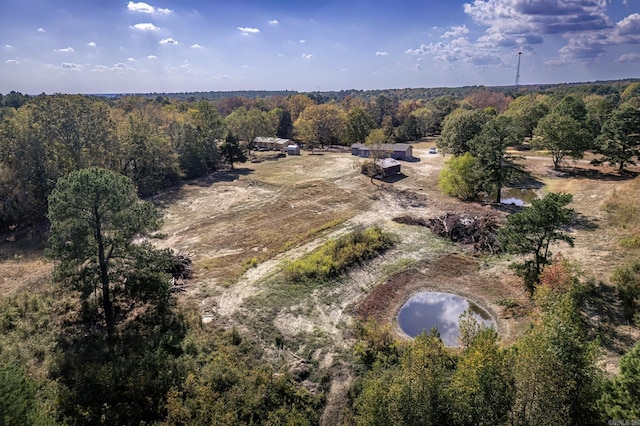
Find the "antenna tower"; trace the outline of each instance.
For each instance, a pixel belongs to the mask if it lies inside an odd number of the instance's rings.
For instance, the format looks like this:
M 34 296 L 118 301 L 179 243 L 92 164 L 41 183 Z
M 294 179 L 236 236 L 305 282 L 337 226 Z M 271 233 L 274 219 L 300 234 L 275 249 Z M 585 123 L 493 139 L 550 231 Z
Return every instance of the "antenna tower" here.
M 520 64 L 521 56 L 522 52 L 519 52 L 518 55 L 518 62 L 516 75 L 515 86 L 516 90 L 520 89 L 519 88 L 520 74 Z

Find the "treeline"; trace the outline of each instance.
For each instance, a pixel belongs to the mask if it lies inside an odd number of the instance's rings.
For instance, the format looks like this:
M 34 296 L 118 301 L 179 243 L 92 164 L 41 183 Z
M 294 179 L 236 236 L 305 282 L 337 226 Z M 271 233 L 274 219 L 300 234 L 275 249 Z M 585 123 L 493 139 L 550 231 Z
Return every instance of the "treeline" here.
M 246 97 L 233 96 L 212 100 L 181 100 L 160 95 L 151 98 L 130 96 L 114 98 L 60 94 L 29 97 L 13 92 L 2 97 L 0 114 L 0 228 L 38 223 L 45 218 L 47 198 L 57 180 L 75 170 L 92 166 L 104 167 L 130 177 L 136 185 L 140 196 L 149 196 L 184 179 L 201 177 L 228 165 L 245 161 L 253 148 L 252 141 L 258 136 L 293 138 L 311 150 L 331 144 L 410 142 L 428 135 L 442 134 L 438 144 L 446 152 L 461 155 L 476 146 L 476 157 L 485 149 L 490 157 L 494 148 L 484 149 L 491 143 L 501 146 L 523 137 L 537 136 L 541 146 L 552 153 L 556 168 L 566 156 L 576 158 L 588 148 L 602 154 L 601 161 L 617 164 L 621 170 L 637 156 L 637 138 L 621 137 L 617 132 L 622 124 L 631 123 L 624 132 L 633 135 L 633 125 L 640 103 L 640 83 L 581 86 L 588 91 L 565 94 L 522 94 L 516 97 L 489 88 L 460 89 L 459 97 L 448 95 L 432 98 L 425 92 L 418 99 L 403 99 L 402 91 L 433 89 L 404 89 L 380 91 L 373 97 L 358 93 L 329 101 L 314 95 L 290 94 L 286 96 Z M 593 89 L 607 94 L 592 94 Z
M 640 82 L 640 79 L 619 80 L 550 84 L 540 84 L 522 85 L 517 88 L 513 86 L 469 86 L 447 87 L 363 90 L 349 89 L 351 90 L 329 91 L 301 92 L 285 90 L 281 91 L 250 91 L 246 90 L 238 91 L 222 91 L 139 94 L 144 97 L 151 98 L 163 96 L 173 99 L 194 101 L 202 99 L 213 100 L 219 100 L 227 98 L 244 98 L 251 99 L 271 97 L 287 97 L 297 94 L 305 94 L 319 103 L 324 103 L 332 101 L 341 101 L 347 98 L 360 98 L 368 101 L 380 96 L 396 97 L 400 100 L 429 100 L 445 96 L 450 96 L 460 100 L 479 90 L 487 90 L 513 97 L 529 94 L 555 93 L 560 94 L 575 93 L 605 95 L 615 93 L 620 93 L 621 89 L 634 82 Z

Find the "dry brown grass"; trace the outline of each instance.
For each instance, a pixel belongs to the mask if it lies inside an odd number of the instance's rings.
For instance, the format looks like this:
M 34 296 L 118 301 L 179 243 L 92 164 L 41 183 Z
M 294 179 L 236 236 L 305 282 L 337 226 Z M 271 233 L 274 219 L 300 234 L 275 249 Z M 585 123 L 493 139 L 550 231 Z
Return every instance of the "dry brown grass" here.
M 43 238 L 39 233 L 32 230 L 21 230 L 9 232 L 5 234 L 0 234 L 0 296 L 10 294 L 16 291 L 24 289 L 34 290 L 40 287 L 50 276 L 53 266 L 51 262 L 45 260 L 43 254 Z

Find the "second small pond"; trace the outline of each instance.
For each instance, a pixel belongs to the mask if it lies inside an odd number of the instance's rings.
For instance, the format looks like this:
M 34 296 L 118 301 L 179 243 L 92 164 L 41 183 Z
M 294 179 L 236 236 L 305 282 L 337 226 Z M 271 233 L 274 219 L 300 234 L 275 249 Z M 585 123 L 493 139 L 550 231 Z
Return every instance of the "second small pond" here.
M 538 198 L 537 192 L 533 189 L 527 188 L 503 188 L 501 191 L 501 204 L 515 205 L 519 206 L 523 206 L 531 204 L 531 201 Z
M 448 346 L 457 346 L 459 335 L 458 321 L 463 312 L 470 309 L 479 323 L 488 327 L 492 325 L 493 321 L 488 313 L 475 304 L 460 296 L 454 294 L 437 292 L 422 292 L 414 295 L 402 306 L 398 314 L 398 322 L 402 331 L 411 337 L 415 337 L 424 332 L 429 332 L 432 328 L 436 327 L 444 344 Z

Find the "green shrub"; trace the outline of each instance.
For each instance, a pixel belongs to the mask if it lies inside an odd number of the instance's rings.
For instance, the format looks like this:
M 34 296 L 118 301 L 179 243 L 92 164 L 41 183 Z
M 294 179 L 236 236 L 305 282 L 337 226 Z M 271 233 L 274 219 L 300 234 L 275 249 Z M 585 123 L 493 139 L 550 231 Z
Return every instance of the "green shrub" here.
M 480 169 L 476 159 L 469 153 L 465 153 L 464 155 L 452 158 L 445 162 L 445 166 L 440 173 L 438 179 L 439 188 L 447 195 L 457 197 L 466 200 L 472 200 L 478 197 L 480 190 L 481 179 L 478 173 Z
M 34 409 L 36 393 L 36 384 L 29 380 L 22 368 L 16 365 L 4 362 L 0 364 L 0 396 L 0 421 L 0 425 L 27 424 L 30 412 Z
M 636 313 L 640 313 L 640 260 L 636 260 L 626 265 L 621 266 L 615 269 L 612 278 L 613 283 L 616 285 L 622 304 L 624 314 L 627 319 L 632 319 Z
M 351 266 L 372 258 L 393 245 L 394 241 L 393 237 L 376 227 L 363 230 L 355 230 L 337 239 L 329 240 L 322 246 L 297 261 L 287 263 L 284 268 L 287 278 L 291 281 L 320 280 L 336 276 L 343 272 Z

